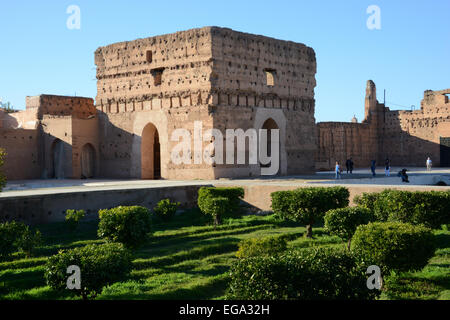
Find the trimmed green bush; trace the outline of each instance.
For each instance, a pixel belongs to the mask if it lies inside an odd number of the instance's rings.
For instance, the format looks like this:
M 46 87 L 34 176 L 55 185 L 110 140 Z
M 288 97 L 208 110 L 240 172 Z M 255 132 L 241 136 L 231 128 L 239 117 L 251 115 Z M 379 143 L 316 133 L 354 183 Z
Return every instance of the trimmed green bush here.
M 209 215 L 213 217 L 215 226 L 220 225 L 222 221 L 222 219 L 225 215 L 230 206 L 230 201 L 228 198 L 224 197 L 214 197 L 212 198 L 205 198 L 202 202 L 202 212 Z
M 446 191 L 438 191 L 414 192 L 398 190 L 393 190 L 387 189 L 380 193 L 365 193 L 359 197 L 355 197 L 355 203 L 373 211 L 378 221 L 398 221 L 417 225 L 422 224 L 430 228 L 439 229 L 441 225 L 450 223 L 450 192 Z
M 163 199 L 157 203 L 153 210 L 156 216 L 163 221 L 169 221 L 174 217 L 177 210 L 181 203 L 177 202 L 171 202 L 170 199 Z
M 271 256 L 275 256 L 284 252 L 287 248 L 287 241 L 285 237 L 277 236 L 278 237 L 272 236 L 271 237 L 257 238 L 246 239 L 241 241 L 238 245 L 239 249 L 235 255 L 239 258 L 247 258 L 255 256 L 267 255 Z
M 39 230 L 33 233 L 28 226 L 20 222 L 12 221 L 11 222 L 1 223 L 0 226 L 0 260 L 3 260 L 7 258 L 13 253 L 18 250 L 24 252 L 27 257 L 31 256 L 36 246 L 40 245 L 42 241 L 41 238 L 41 234 Z
M 150 212 L 147 208 L 138 206 L 120 206 L 115 208 L 102 210 L 99 211 L 99 216 L 100 220 L 98 230 L 98 236 L 112 242 L 119 242 L 130 248 L 135 248 L 141 245 L 147 241 L 151 226 L 151 216 Z
M 347 207 L 349 203 L 349 192 L 347 188 L 343 187 L 309 187 L 288 191 L 278 191 L 271 194 L 272 202 L 271 206 L 274 213 L 280 218 L 299 222 L 306 225 L 307 231 L 306 236 L 312 238 L 312 225 L 322 220 L 325 213 L 332 209 Z
M 356 195 L 353 200 L 353 201 L 357 206 L 362 207 L 368 209 L 373 212 L 375 216 L 377 221 L 385 221 L 387 220 L 387 216 L 382 216 L 378 215 L 378 213 L 375 209 L 375 205 L 378 199 L 386 190 L 382 191 L 384 192 L 378 193 L 363 193 L 360 195 Z
M 371 265 L 376 265 L 380 267 L 386 275 L 393 271 L 401 271 L 420 270 L 427 264 L 429 259 L 434 255 L 435 248 L 433 234 L 431 229 L 421 226 L 415 226 L 410 224 L 399 222 L 375 222 L 365 225 L 359 225 L 352 239 L 352 250 L 359 254 Z
M 24 226 L 23 230 L 21 234 L 16 240 L 16 245 L 19 250 L 23 252 L 24 252 L 26 257 L 30 257 L 32 256 L 34 252 L 36 247 L 42 244 L 42 238 L 41 233 L 38 229 L 34 233 L 30 230 L 29 226 Z
M 351 239 L 358 226 L 366 224 L 375 221 L 375 218 L 373 214 L 369 209 L 361 207 L 349 207 L 345 208 L 334 209 L 329 211 L 325 214 L 324 220 L 325 222 L 325 227 L 331 235 L 335 235 L 348 242 L 348 249 L 350 249 Z
M 321 249 L 308 249 L 295 252 L 289 252 L 276 256 L 260 256 L 244 259 L 239 259 L 231 268 L 230 274 L 231 278 L 227 299 L 248 300 L 289 300 L 334 299 L 358 299 L 365 300 L 374 298 L 379 294 L 379 290 L 369 290 L 366 285 L 367 277 L 365 273 L 367 268 L 361 265 L 359 259 L 354 255 L 346 250 L 342 250 L 319 248 Z
M 198 205 L 201 211 L 205 213 L 204 209 L 204 203 L 207 199 L 219 197 L 223 197 L 228 198 L 229 202 L 226 209 L 226 215 L 232 217 L 239 216 L 242 212 L 240 205 L 241 200 L 244 196 L 244 189 L 240 187 L 201 187 L 198 192 Z
M 198 201 L 197 199 L 198 206 L 203 213 L 212 216 L 214 220 L 214 224 L 219 225 L 224 217 L 235 217 L 241 214 L 240 202 L 244 195 L 244 189 L 239 187 L 222 187 L 218 188 L 212 187 L 201 187 L 198 192 Z
M 78 210 L 68 209 L 70 210 L 66 210 L 65 221 L 71 231 L 75 231 L 78 227 L 79 223 L 79 221 L 85 217 L 85 211 L 83 210 Z
M 101 292 L 103 287 L 113 283 L 124 279 L 131 270 L 132 266 L 132 260 L 131 255 L 122 244 L 116 243 L 110 243 L 112 244 L 90 245 L 69 250 L 62 250 L 57 254 L 49 258 L 46 264 L 44 276 L 47 284 L 54 290 L 62 290 L 66 289 L 67 281 L 70 276 L 67 272 L 68 267 L 74 265 L 80 267 L 81 289 L 79 290 L 73 289 L 72 291 L 78 294 L 84 299 L 94 298 Z

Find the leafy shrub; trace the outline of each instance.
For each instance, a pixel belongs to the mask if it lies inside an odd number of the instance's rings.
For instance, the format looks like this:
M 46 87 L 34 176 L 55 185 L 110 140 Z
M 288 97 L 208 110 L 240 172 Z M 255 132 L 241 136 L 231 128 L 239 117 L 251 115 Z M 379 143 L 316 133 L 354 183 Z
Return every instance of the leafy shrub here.
M 227 207 L 225 211 L 227 216 L 233 217 L 237 216 L 241 214 L 240 202 L 244 195 L 244 189 L 240 187 L 201 187 L 198 192 L 198 200 L 197 202 L 200 209 L 203 213 L 207 212 L 204 210 L 205 206 L 209 206 L 209 204 L 205 204 L 209 199 L 219 197 L 226 197 L 229 201 Z
M 434 240 L 433 235 L 430 229 L 423 226 L 415 226 L 410 224 L 398 222 L 375 222 L 365 225 L 359 225 L 352 239 L 352 250 L 361 255 L 369 264 L 379 266 L 384 272 L 388 274 L 392 271 L 399 271 L 420 270 L 427 264 L 429 259 L 434 255 Z
M 321 221 L 325 213 L 329 210 L 348 206 L 349 202 L 349 192 L 347 188 L 343 187 L 310 187 L 308 188 L 301 188 L 289 191 L 278 191 L 271 194 L 272 202 L 272 210 L 280 218 L 299 222 L 306 225 L 307 231 L 306 237 L 312 237 L 312 225 L 316 222 Z
M 361 196 L 355 198 L 356 203 L 373 211 L 378 221 L 398 221 L 417 225 L 422 224 L 429 227 L 438 229 L 442 224 L 446 224 L 450 222 L 450 192 L 446 191 L 438 191 L 414 192 L 398 190 L 393 190 L 387 189 L 380 193 L 366 193 Z
M 226 216 L 234 217 L 241 214 L 240 202 L 242 197 L 244 196 L 244 189 L 239 187 L 223 187 L 219 188 L 211 187 L 201 187 L 198 192 L 198 201 L 197 199 L 198 206 L 203 213 L 210 215 L 214 218 L 215 225 L 220 224 L 223 217 L 228 217 Z
M 28 225 L 27 227 L 26 225 L 21 234 L 16 240 L 16 245 L 18 249 L 25 253 L 26 257 L 29 257 L 33 255 L 35 248 L 36 247 L 42 244 L 42 238 L 41 233 L 38 229 L 34 233 L 29 229 Z
M 98 236 L 112 242 L 118 242 L 123 243 L 126 247 L 133 248 L 140 246 L 147 240 L 151 225 L 151 216 L 149 211 L 147 208 L 138 206 L 120 206 L 115 208 L 102 210 L 99 211 L 99 216 L 100 220 L 98 230 Z
M 73 231 L 76 230 L 79 224 L 79 221 L 85 217 L 85 211 L 83 210 L 76 210 L 68 209 L 70 210 L 66 210 L 65 220 L 67 224 L 69 227 L 69 229 Z
M 387 190 L 382 191 L 384 192 L 378 193 L 363 193 L 360 195 L 356 195 L 353 200 L 353 201 L 357 206 L 362 207 L 368 209 L 373 212 L 375 216 L 377 221 L 385 221 L 387 220 L 387 216 L 379 216 L 376 211 L 375 209 L 375 205 L 378 199 L 381 195 L 383 193 L 387 191 Z
M 4 160 L 6 156 L 6 151 L 5 153 L 4 149 L 0 148 L 0 169 L 1 169 L 3 165 L 4 165 Z M 0 171 L 0 192 L 1 192 L 3 187 L 4 187 L 6 183 L 6 179 L 4 175 L 2 174 L 1 170 Z
M 41 244 L 41 234 L 38 229 L 34 234 L 28 226 L 20 222 L 12 221 L 11 222 L 1 223 L 0 226 L 0 260 L 7 259 L 14 251 L 20 250 L 25 253 L 27 257 L 31 256 L 33 252 L 35 247 Z
M 224 197 L 213 197 L 211 198 L 205 198 L 202 202 L 202 210 L 204 213 L 209 215 L 213 217 L 215 226 L 221 224 L 222 218 L 226 213 L 230 206 L 230 201 L 228 198 Z
M 241 241 L 238 245 L 239 249 L 235 255 L 239 258 L 246 258 L 256 256 L 264 255 L 275 256 L 284 252 L 287 248 L 287 242 L 286 238 L 278 236 L 278 237 L 270 236 L 272 237 L 256 238 L 246 239 Z
M 180 204 L 179 202 L 171 202 L 170 199 L 164 199 L 160 201 L 159 201 L 156 206 L 153 210 L 157 217 L 164 221 L 170 221 L 174 216 Z
M 89 245 L 69 250 L 62 250 L 57 254 L 49 258 L 46 264 L 44 276 L 48 285 L 55 290 L 62 290 L 66 289 L 67 281 L 70 274 L 67 274 L 68 267 L 74 265 L 80 268 L 81 290 L 71 290 L 78 293 L 83 299 L 94 298 L 100 293 L 103 287 L 112 283 L 123 279 L 131 271 L 132 263 L 131 255 L 122 244 L 116 243 L 111 244 Z
M 292 300 L 329 299 L 373 299 L 379 294 L 378 290 L 368 290 L 366 285 L 367 277 L 365 273 L 366 268 L 360 264 L 359 258 L 346 250 L 341 250 L 320 248 L 318 249 L 308 249 L 295 252 L 289 252 L 276 256 L 258 256 L 246 259 L 239 259 L 232 267 L 230 272 L 231 280 L 227 298 L 241 300 Z
M 331 210 L 326 213 L 324 219 L 326 228 L 331 234 L 335 235 L 348 242 L 348 249 L 350 249 L 351 239 L 358 226 L 366 224 L 375 220 L 373 213 L 369 209 L 361 207 L 348 207 L 346 208 L 340 208 Z

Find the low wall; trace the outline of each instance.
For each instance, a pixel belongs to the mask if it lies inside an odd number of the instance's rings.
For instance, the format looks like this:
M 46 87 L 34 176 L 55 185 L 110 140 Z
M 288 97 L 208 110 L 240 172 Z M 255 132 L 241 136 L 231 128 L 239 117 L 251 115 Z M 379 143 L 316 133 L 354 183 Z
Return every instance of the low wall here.
M 87 213 L 86 217 L 89 219 L 96 219 L 98 210 L 120 206 L 138 205 L 152 209 L 160 199 L 168 198 L 180 202 L 183 208 L 188 208 L 196 206 L 198 189 L 202 186 L 197 185 L 193 186 L 185 186 L 114 190 L 109 190 L 82 192 L 76 192 L 26 196 L 4 197 L 0 198 L 0 221 L 18 220 L 32 225 L 60 221 L 64 221 L 65 217 L 65 211 L 68 209 L 84 209 Z
M 123 205 L 139 205 L 152 209 L 160 199 L 169 198 L 182 204 L 182 208 L 188 208 L 196 206 L 198 189 L 203 186 L 212 186 L 210 184 L 193 185 L 150 187 L 144 188 L 70 192 L 27 196 L 4 196 L 0 198 L 0 221 L 17 220 L 23 221 L 29 224 L 35 224 L 64 221 L 66 209 L 86 209 L 88 219 L 96 219 L 98 210 Z M 270 194 L 275 191 L 296 189 L 300 187 L 325 186 L 335 186 L 337 185 L 311 184 L 280 184 L 241 184 L 229 181 L 225 183 L 219 182 L 213 184 L 217 186 L 242 186 L 245 191 L 244 201 L 251 212 L 266 211 L 271 210 L 271 199 Z M 413 191 L 450 190 L 450 187 L 426 186 L 404 186 L 344 185 L 350 190 L 350 202 L 352 206 L 354 197 L 365 192 L 380 192 L 388 188 L 392 189 Z

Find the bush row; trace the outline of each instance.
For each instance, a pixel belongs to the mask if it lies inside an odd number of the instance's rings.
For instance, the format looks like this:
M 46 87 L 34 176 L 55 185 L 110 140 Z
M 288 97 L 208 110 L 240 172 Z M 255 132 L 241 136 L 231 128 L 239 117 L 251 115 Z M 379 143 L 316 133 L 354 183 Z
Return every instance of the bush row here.
M 377 221 L 398 221 L 417 225 L 422 224 L 431 228 L 440 228 L 440 226 L 450 223 L 450 191 L 438 191 L 414 192 L 388 189 L 378 193 L 364 193 L 360 196 L 356 196 L 354 201 L 358 205 L 369 209 L 376 217 Z

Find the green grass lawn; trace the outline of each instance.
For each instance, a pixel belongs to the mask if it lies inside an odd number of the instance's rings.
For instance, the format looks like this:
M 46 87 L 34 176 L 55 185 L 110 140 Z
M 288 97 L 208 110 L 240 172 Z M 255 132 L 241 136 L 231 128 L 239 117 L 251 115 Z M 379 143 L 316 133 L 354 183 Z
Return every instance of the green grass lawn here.
M 290 234 L 289 248 L 301 249 L 316 246 L 345 247 L 339 238 L 327 234 L 322 226 L 313 227 L 314 240 L 303 238 L 304 227 L 294 223 L 279 222 L 272 216 L 259 217 L 255 216 L 245 216 L 239 219 L 226 219 L 223 224 L 215 229 L 207 218 L 193 211 L 176 217 L 172 223 L 154 224 L 152 236 L 146 245 L 134 252 L 133 270 L 127 279 L 105 288 L 97 299 L 224 299 L 228 284 L 228 270 L 236 259 L 235 254 L 241 239 L 281 234 Z M 67 290 L 63 292 L 56 292 L 46 286 L 43 275 L 46 258 L 61 249 L 72 248 L 93 243 L 103 243 L 96 237 L 97 221 L 82 223 L 78 231 L 71 233 L 64 223 L 55 223 L 39 226 L 45 243 L 38 248 L 33 258 L 25 258 L 18 252 L 8 261 L 0 263 L 0 299 L 80 299 Z M 418 272 L 397 274 L 388 281 L 389 290 L 381 295 L 381 299 L 450 299 L 450 231 L 438 230 L 435 233 L 438 248 L 434 257 L 424 269 Z

